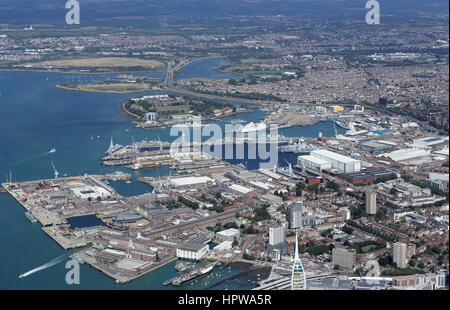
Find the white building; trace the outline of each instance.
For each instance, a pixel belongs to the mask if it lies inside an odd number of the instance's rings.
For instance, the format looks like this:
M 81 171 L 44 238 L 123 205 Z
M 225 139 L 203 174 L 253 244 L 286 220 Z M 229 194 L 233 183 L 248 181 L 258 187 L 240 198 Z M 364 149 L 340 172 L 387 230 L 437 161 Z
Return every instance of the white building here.
M 231 241 L 238 240 L 239 238 L 240 233 L 239 229 L 231 228 L 216 233 L 216 239 L 218 239 L 220 241 Z
M 424 137 L 426 138 L 422 138 L 413 140 L 413 144 L 420 147 L 429 147 L 445 143 L 445 140 L 440 137 Z
M 284 227 L 281 225 L 276 225 L 278 226 L 273 226 L 269 227 L 269 244 L 273 246 L 273 245 L 277 245 L 283 243 L 285 240 L 285 234 Z
M 377 210 L 376 199 L 376 193 L 371 191 L 366 191 L 366 213 L 369 214 L 373 215 L 376 214 Z
M 206 176 L 201 176 L 203 177 L 190 177 L 174 178 L 170 179 L 170 185 L 174 186 L 175 187 L 187 187 L 211 184 L 215 183 L 214 179 L 212 179 Z
M 385 157 L 389 158 L 394 161 L 397 162 L 408 160 L 421 157 L 429 156 L 432 152 L 430 150 L 415 148 L 405 148 L 407 149 L 402 149 L 398 150 L 388 153 L 377 155 L 377 157 Z
M 111 193 L 107 190 L 101 187 L 97 186 L 85 186 L 83 187 L 77 188 L 73 188 L 72 190 L 75 195 L 81 199 L 96 199 L 99 197 L 103 199 L 104 198 L 111 196 Z
M 156 121 L 158 117 L 158 113 L 156 112 L 149 112 L 145 114 L 145 120 L 148 121 Z
M 317 158 L 330 163 L 332 168 L 332 169 L 336 169 L 340 172 L 348 173 L 355 172 L 359 172 L 361 169 L 361 161 L 326 150 L 314 150 L 310 152 L 310 156 Z
M 219 252 L 227 251 L 232 249 L 232 241 L 225 241 L 221 243 L 213 248 L 214 251 Z
M 203 257 L 205 256 L 209 249 L 209 248 L 208 244 L 198 243 L 187 242 L 177 248 L 176 253 L 178 258 L 183 258 L 193 260 L 199 260 Z
M 302 167 L 318 171 L 327 170 L 331 169 L 332 165 L 331 162 L 317 158 L 313 156 L 307 155 L 302 155 L 304 156 L 300 156 L 297 158 L 298 164 Z
M 398 268 L 406 268 L 407 266 L 407 258 L 406 254 L 407 250 L 407 245 L 404 243 L 398 242 L 394 244 L 393 249 L 393 260 L 397 265 Z
M 296 229 L 302 227 L 302 204 L 300 203 L 295 203 L 290 206 L 289 213 L 289 224 L 291 229 Z

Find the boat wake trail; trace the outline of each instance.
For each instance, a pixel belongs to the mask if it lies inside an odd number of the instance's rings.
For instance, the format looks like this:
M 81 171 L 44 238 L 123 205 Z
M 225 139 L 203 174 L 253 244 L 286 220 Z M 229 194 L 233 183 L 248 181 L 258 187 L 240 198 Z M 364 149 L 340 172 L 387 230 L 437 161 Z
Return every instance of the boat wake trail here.
M 49 154 L 53 153 L 55 152 L 51 150 L 51 151 L 46 152 L 35 155 L 29 157 L 18 161 L 10 165 L 13 167 L 31 160 L 39 158 Z
M 20 275 L 19 278 L 23 278 L 28 276 L 39 271 L 49 268 L 55 265 L 60 263 L 66 258 L 68 254 L 64 254 L 38 267 L 28 271 Z

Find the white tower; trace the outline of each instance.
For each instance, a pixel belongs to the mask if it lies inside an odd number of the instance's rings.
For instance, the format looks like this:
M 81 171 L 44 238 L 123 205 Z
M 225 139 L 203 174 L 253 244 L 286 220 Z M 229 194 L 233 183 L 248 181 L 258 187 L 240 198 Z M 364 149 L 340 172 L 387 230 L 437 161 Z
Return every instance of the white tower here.
M 296 236 L 295 253 L 294 262 L 292 271 L 291 286 L 291 290 L 306 290 L 306 274 L 303 267 L 302 263 L 299 257 L 298 248 L 298 235 L 296 231 Z

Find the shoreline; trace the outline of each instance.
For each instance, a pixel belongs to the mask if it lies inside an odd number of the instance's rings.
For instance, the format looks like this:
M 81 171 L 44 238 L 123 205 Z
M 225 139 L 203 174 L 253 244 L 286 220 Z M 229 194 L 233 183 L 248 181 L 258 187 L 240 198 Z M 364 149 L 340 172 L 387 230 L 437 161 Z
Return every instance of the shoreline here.
M 151 89 L 145 90 L 125 91 L 117 91 L 97 90 L 86 90 L 73 88 L 65 86 L 64 86 L 61 84 L 54 84 L 53 87 L 59 89 L 71 91 L 82 92 L 102 93 L 107 94 L 121 94 L 149 92 L 156 91 L 160 91 Z
M 113 74 L 132 74 L 151 73 L 158 72 L 157 70 L 147 71 L 114 71 L 95 72 L 75 71 L 58 71 L 54 70 L 34 69 L 27 69 L 7 68 L 0 68 L 0 72 L 37 72 L 48 73 L 69 74 L 77 74 L 92 75 Z M 163 66 L 162 66 L 155 68 L 163 68 Z M 160 73 L 164 74 L 164 71 Z

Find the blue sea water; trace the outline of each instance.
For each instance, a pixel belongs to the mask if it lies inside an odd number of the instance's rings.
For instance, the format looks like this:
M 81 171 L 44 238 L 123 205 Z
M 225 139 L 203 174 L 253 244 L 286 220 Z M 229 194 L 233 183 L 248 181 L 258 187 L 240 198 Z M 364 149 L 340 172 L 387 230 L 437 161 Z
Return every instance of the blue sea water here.
M 147 185 L 136 181 L 140 176 L 153 176 L 166 175 L 170 172 L 167 166 L 151 170 L 131 171 L 123 167 L 101 167 L 101 159 L 109 145 L 111 136 L 120 144 L 130 144 L 134 138 L 137 142 L 145 138 L 172 141 L 176 137 L 170 137 L 170 128 L 137 129 L 132 126 L 130 116 L 121 112 L 120 102 L 126 98 L 150 93 L 122 94 L 107 94 L 83 92 L 75 92 L 54 88 L 53 84 L 66 83 L 83 83 L 96 82 L 114 78 L 118 75 L 65 74 L 38 72 L 0 72 L 0 181 L 4 182 L 11 171 L 14 181 L 53 178 L 52 160 L 61 175 L 96 174 L 110 173 L 119 170 L 132 174 L 132 183 L 109 182 L 122 195 L 129 196 L 144 193 L 152 189 Z M 110 278 L 86 264 L 81 266 L 81 284 L 69 286 L 65 282 L 65 262 L 31 275 L 23 279 L 18 279 L 18 275 L 48 262 L 66 252 L 55 242 L 43 232 L 39 223 L 30 223 L 24 215 L 24 209 L 9 195 L 0 192 L 0 289 L 174 289 L 173 286 L 162 286 L 163 281 L 174 276 L 174 262 L 125 285 L 118 285 Z M 205 59 L 190 64 L 182 69 L 183 77 L 217 77 L 218 72 L 211 70 L 222 64 L 222 60 Z M 239 266 L 229 269 L 220 267 L 215 269 L 216 276 L 200 280 L 188 287 L 182 287 L 178 289 L 203 289 L 234 276 L 244 271 L 244 267 Z M 313 126 L 282 130 L 281 133 L 290 136 L 317 136 L 319 130 L 326 136 L 334 134 L 332 123 L 326 122 Z M 231 117 L 257 122 L 265 113 L 258 110 L 256 112 Z M 155 77 L 162 76 L 160 71 L 149 75 Z M 290 161 L 295 161 L 295 156 L 286 155 Z M 248 288 L 246 277 L 242 281 L 247 284 L 241 288 Z M 53 148 L 57 149 L 55 153 L 48 153 Z M 216 122 L 223 125 L 223 121 Z M 240 287 L 236 281 L 236 288 Z

